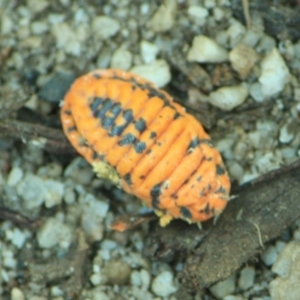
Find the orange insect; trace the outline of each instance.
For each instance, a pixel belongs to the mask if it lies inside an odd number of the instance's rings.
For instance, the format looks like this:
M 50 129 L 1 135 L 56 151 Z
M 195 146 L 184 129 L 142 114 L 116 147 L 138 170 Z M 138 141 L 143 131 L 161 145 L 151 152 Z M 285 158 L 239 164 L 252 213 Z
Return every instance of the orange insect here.
M 212 146 L 209 135 L 205 132 L 201 124 L 191 115 L 185 112 L 184 108 L 174 102 L 170 95 L 159 89 L 151 82 L 129 72 L 113 70 L 96 70 L 77 79 L 64 98 L 61 113 L 61 118 L 64 132 L 71 143 L 81 155 L 85 157 L 99 176 L 107 177 L 122 187 L 125 191 L 138 197 L 148 206 L 153 208 L 155 212 L 160 218 L 160 223 L 163 227 L 175 218 L 181 218 L 191 223 L 204 221 L 221 213 L 229 200 L 230 181 L 222 161 L 220 153 Z

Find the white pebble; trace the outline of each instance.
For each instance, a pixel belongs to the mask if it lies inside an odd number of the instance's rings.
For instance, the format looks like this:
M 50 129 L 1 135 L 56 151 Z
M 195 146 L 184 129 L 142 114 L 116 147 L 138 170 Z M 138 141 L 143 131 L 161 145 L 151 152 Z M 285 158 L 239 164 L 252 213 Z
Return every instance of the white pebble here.
M 229 111 L 243 103 L 246 99 L 248 95 L 248 91 L 244 86 L 240 85 L 238 86 L 234 86 L 222 87 L 215 91 L 209 94 L 209 102 L 213 105 L 223 110 L 228 111 Z
M 217 283 L 209 288 L 210 292 L 218 299 L 223 299 L 224 297 L 229 295 L 233 293 L 235 289 L 235 274 L 232 275 L 223 281 L 221 281 Z
M 91 275 L 90 280 L 94 286 L 96 286 L 100 284 L 102 280 L 101 274 L 95 273 Z
M 272 271 L 279 275 L 276 279 L 271 282 L 269 286 L 271 296 L 273 300 L 283 300 L 287 299 L 292 300 L 299 300 L 300 290 L 299 280 L 300 276 L 300 242 L 290 242 L 282 251 L 279 255 L 277 259 L 272 268 Z
M 2 256 L 2 265 L 6 267 L 6 268 L 13 269 L 16 267 L 17 263 L 17 261 L 15 255 L 12 251 L 3 249 L 1 252 Z
M 263 95 L 267 98 L 271 97 L 275 95 L 283 90 L 285 85 L 289 82 L 290 75 L 289 70 L 284 60 L 276 48 L 272 48 L 274 49 L 262 60 L 261 65 L 262 71 L 261 69 L 261 74 L 258 81 L 262 84 L 262 91 Z
M 23 175 L 23 170 L 21 168 L 15 167 L 13 168 L 12 168 L 8 176 L 7 181 L 7 185 L 12 186 L 16 186 L 21 179 L 22 179 Z
M 155 277 L 152 283 L 151 288 L 152 290 L 157 296 L 162 297 L 166 297 L 170 295 L 171 294 L 176 292 L 178 288 L 175 284 L 173 280 L 173 274 L 169 271 L 164 271 Z
M 276 261 L 278 254 L 275 246 L 271 245 L 261 254 L 261 258 L 263 262 L 264 262 L 266 266 L 271 266 Z
M 13 20 L 12 20 L 10 15 L 3 13 L 1 16 L 1 27 L 0 25 L 1 31 L 1 35 L 5 35 L 10 33 L 13 29 L 14 28 L 14 24 Z
M 63 22 L 61 23 L 55 24 L 51 26 L 51 31 L 54 36 L 56 41 L 56 45 L 58 49 L 62 49 L 68 54 L 74 55 L 75 56 L 79 56 L 81 53 L 81 43 L 79 39 L 78 39 L 75 31 L 71 28 L 69 24 Z
M 59 220 L 55 218 L 50 218 L 46 220 L 46 221 L 39 230 L 37 234 L 37 238 L 39 246 L 44 249 L 48 249 L 58 245 L 62 248 L 63 248 L 67 249 L 69 246 L 72 240 L 72 229 L 65 224 L 64 224 Z
M 96 38 L 101 40 L 105 40 L 117 34 L 117 33 L 120 29 L 121 28 L 119 23 L 117 20 L 110 17 L 104 16 L 98 16 L 93 19 L 92 24 L 92 29 L 94 34 Z
M 190 5 L 192 6 L 189 6 L 187 12 L 190 17 L 200 26 L 205 24 L 207 16 L 209 15 L 209 13 L 207 9 L 203 7 L 194 5 Z
M 32 13 L 39 13 L 46 9 L 49 5 L 50 3 L 46 0 L 27 0 L 27 3 L 28 7 Z
M 132 60 L 132 55 L 130 51 L 120 48 L 113 53 L 113 54 L 111 58 L 111 68 L 115 68 L 124 70 L 128 70 L 131 66 Z
M 246 290 L 253 286 L 255 277 L 255 269 L 252 267 L 246 267 L 241 270 L 240 277 L 238 281 L 238 285 L 240 289 L 245 290 Z
M 149 64 L 142 65 L 138 65 L 132 68 L 130 71 L 140 76 L 149 80 L 154 83 L 157 87 L 162 87 L 169 83 L 171 79 L 171 75 L 169 66 L 165 60 L 159 59 L 160 60 L 156 60 Z
M 6 233 L 6 237 L 8 241 L 9 239 L 12 243 L 14 245 L 19 249 L 21 249 L 23 246 L 25 242 L 27 237 L 29 235 L 15 227 L 13 230 L 7 230 Z
M 49 179 L 44 182 L 44 185 L 46 189 L 45 202 L 45 206 L 48 208 L 50 208 L 61 203 L 62 201 L 64 191 L 64 187 L 63 183 L 53 180 Z
M 246 32 L 246 28 L 240 23 L 238 22 L 234 22 L 226 31 L 229 38 L 229 43 L 231 48 L 233 48 L 241 42 Z
M 268 152 L 263 154 L 259 152 L 256 152 L 256 156 L 255 157 L 253 160 L 253 165 L 256 165 L 257 169 L 263 174 L 267 172 L 275 169 L 280 168 L 283 163 L 280 151 L 276 151 L 278 152 Z
M 199 36 L 194 37 L 191 48 L 189 50 L 187 54 L 187 60 L 192 62 L 194 61 L 202 63 L 216 63 L 223 62 L 228 60 L 228 54 L 227 50 L 218 44 L 213 40 L 203 35 L 199 35 Z
M 164 32 L 170 30 L 173 26 L 175 22 L 175 16 L 176 12 L 177 2 L 176 0 L 165 0 L 163 4 L 162 3 L 154 14 L 149 23 L 150 28 L 154 31 L 157 32 Z
M 25 300 L 25 297 L 23 293 L 19 288 L 15 287 L 13 287 L 11 291 L 11 300 Z
M 48 32 L 48 24 L 46 22 L 36 21 L 31 24 L 31 30 L 32 34 L 37 35 L 39 35 L 45 33 L 47 30 Z
M 262 92 L 262 85 L 258 82 L 253 82 L 255 83 L 251 84 L 249 90 L 250 94 L 255 101 L 258 102 L 263 102 L 264 100 L 264 96 Z
M 41 206 L 41 205 L 44 201 L 47 193 L 47 190 L 42 179 L 30 173 L 29 173 L 25 175 L 24 179 L 19 182 L 17 186 L 17 192 L 19 196 L 23 198 L 25 205 L 27 209 L 32 209 Z
M 238 163 L 234 161 L 230 165 L 229 163 L 228 171 L 230 175 L 230 177 L 238 181 L 242 178 L 243 178 L 244 172 L 244 170 L 242 166 Z
M 296 132 L 293 131 L 290 125 L 291 125 L 291 121 L 287 121 L 280 129 L 280 132 L 279 139 L 281 143 L 288 143 L 292 141 L 294 137 Z
M 250 47 L 246 45 L 242 44 L 240 44 L 234 48 L 229 54 L 229 59 L 232 65 L 233 69 L 237 71 L 241 78 L 244 79 L 248 76 L 251 70 L 258 58 L 258 56 L 254 50 Z
M 145 40 L 142 40 L 140 43 L 140 53 L 144 63 L 148 64 L 155 60 L 157 55 L 159 51 L 158 47 L 156 45 Z

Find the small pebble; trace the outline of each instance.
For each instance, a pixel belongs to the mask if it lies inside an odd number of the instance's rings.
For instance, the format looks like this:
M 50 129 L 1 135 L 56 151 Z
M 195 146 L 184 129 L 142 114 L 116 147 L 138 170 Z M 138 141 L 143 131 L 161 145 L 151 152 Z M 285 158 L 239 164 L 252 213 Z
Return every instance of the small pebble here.
M 15 287 L 13 287 L 11 291 L 11 300 L 25 300 L 25 297 L 23 293 L 19 288 Z
M 118 48 L 113 54 L 111 58 L 111 68 L 121 69 L 123 70 L 127 70 L 131 67 L 132 59 L 132 55 L 130 51 L 120 48 Z
M 56 218 L 48 218 L 43 224 L 41 228 L 38 231 L 37 236 L 37 240 L 40 247 L 44 249 L 48 249 L 58 245 L 62 248 L 67 249 L 70 245 L 72 240 L 73 234 L 72 229 L 68 226 Z
M 229 54 L 229 59 L 231 63 L 234 70 L 236 70 L 242 79 L 246 79 L 249 74 L 256 61 L 258 60 L 258 56 L 254 50 L 250 47 L 246 45 L 242 44 L 240 44 L 234 48 Z
M 40 91 L 39 90 L 38 96 L 42 99 L 48 101 L 52 103 L 59 103 L 64 97 L 66 93 L 75 79 L 75 74 L 71 72 L 56 72 L 56 73 L 52 75 L 50 79 L 45 83 Z
M 134 66 L 130 71 L 144 78 L 149 80 L 154 83 L 157 87 L 162 87 L 169 83 L 171 79 L 171 75 L 169 66 L 165 60 L 159 59 L 160 60 L 156 60 L 149 64 L 141 65 Z
M 178 288 L 176 284 L 174 283 L 173 274 L 169 271 L 163 271 L 163 272 L 156 276 L 153 280 L 151 286 L 152 291 L 158 296 L 161 297 L 166 297 L 176 292 Z
M 273 48 L 271 52 L 265 56 L 261 63 L 261 74 L 259 78 L 259 82 L 261 83 L 262 87 L 262 92 L 265 98 L 269 98 L 273 96 L 282 91 L 285 86 L 290 80 L 290 75 L 289 70 L 284 60 L 279 52 L 276 48 Z
M 92 21 L 92 29 L 94 34 L 97 39 L 101 40 L 105 40 L 117 34 L 121 27 L 118 21 L 117 20 L 107 16 L 97 16 L 99 17 L 95 17 Z
M 223 110 L 228 111 L 232 110 L 233 109 L 243 103 L 246 99 L 248 95 L 248 90 L 244 87 L 241 85 L 237 86 L 234 86 L 222 87 L 211 93 L 210 92 L 209 98 L 209 102 L 213 105 Z
M 258 82 L 253 82 L 255 83 L 251 84 L 249 90 L 250 94 L 255 101 L 259 102 L 263 102 L 264 100 L 264 96 L 262 92 L 262 85 Z
M 270 282 L 269 287 L 272 300 L 298 300 L 300 293 L 300 287 L 299 283 L 300 277 L 300 242 L 291 242 L 282 250 L 272 268 L 272 271 L 279 275 L 277 278 Z
M 44 185 L 46 189 L 45 202 L 45 206 L 48 208 L 50 208 L 61 203 L 62 201 L 63 196 L 64 192 L 64 184 L 60 182 L 53 180 L 49 179 L 44 181 Z
M 104 266 L 101 274 L 106 277 L 107 281 L 107 283 L 112 285 L 117 284 L 121 285 L 124 284 L 128 283 L 131 273 L 131 269 L 129 265 L 125 262 L 120 260 L 114 260 L 116 261 L 111 260 Z
M 37 207 L 41 206 L 44 201 L 47 194 L 47 190 L 42 179 L 30 173 L 27 173 L 22 180 L 18 183 L 17 188 L 17 192 L 19 196 L 23 198 L 24 202 L 26 208 L 30 210 Z
M 51 26 L 51 31 L 56 41 L 56 45 L 58 49 L 62 49 L 64 50 L 66 54 L 68 54 L 79 57 L 81 53 L 81 43 L 83 42 L 78 39 L 77 34 L 74 30 L 68 23 L 62 22 L 63 23 L 58 23 Z
M 255 269 L 252 267 L 246 267 L 242 269 L 240 275 L 238 282 L 239 289 L 246 290 L 253 286 L 255 277 Z
M 140 53 L 143 60 L 145 64 L 148 64 L 154 61 L 159 51 L 159 49 L 156 45 L 145 40 L 142 40 L 140 43 Z
M 26 240 L 29 235 L 17 228 L 12 229 L 14 230 L 8 230 L 4 233 L 6 233 L 6 239 L 11 241 L 13 245 L 14 245 L 19 249 L 21 249 L 23 246 Z
M 199 36 L 194 37 L 191 48 L 189 50 L 187 54 L 187 60 L 191 62 L 196 61 L 196 62 L 205 63 L 216 63 L 223 62 L 228 60 L 228 55 L 227 50 L 218 44 L 213 40 L 203 35 L 199 35 Z
M 161 4 L 150 20 L 149 25 L 152 30 L 156 32 L 164 32 L 170 30 L 173 26 L 175 22 L 175 16 L 176 12 L 177 2 L 176 0 L 167 0 L 162 4 Z
M 21 168 L 15 167 L 13 168 L 12 168 L 8 176 L 7 181 L 7 185 L 12 186 L 12 187 L 17 185 L 20 180 L 22 179 L 23 175 L 23 170 Z
M 200 26 L 204 25 L 206 23 L 206 19 L 209 14 L 208 10 L 205 8 L 200 6 L 192 5 L 190 7 L 189 5 L 187 12 L 190 17 L 194 22 Z
M 266 266 L 271 266 L 276 261 L 278 254 L 275 246 L 271 245 L 261 254 L 261 258 L 263 262 L 264 262 Z
M 223 281 L 221 281 L 217 283 L 209 288 L 210 292 L 218 299 L 222 299 L 227 296 L 231 294 L 235 291 L 235 274 L 232 275 Z
M 279 139 L 281 143 L 286 143 L 284 144 L 290 143 L 293 139 L 295 135 L 296 132 L 297 134 L 298 129 L 298 127 L 296 131 L 295 131 L 294 131 L 292 126 L 289 126 L 293 123 L 290 120 L 284 124 L 280 129 L 280 132 Z

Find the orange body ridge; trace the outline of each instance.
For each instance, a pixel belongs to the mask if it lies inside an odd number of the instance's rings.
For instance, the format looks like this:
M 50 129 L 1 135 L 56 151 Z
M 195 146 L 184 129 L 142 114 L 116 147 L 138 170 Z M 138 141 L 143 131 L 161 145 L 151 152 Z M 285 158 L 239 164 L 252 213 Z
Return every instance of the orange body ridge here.
M 223 211 L 229 199 L 230 181 L 222 161 L 220 153 L 212 146 L 209 135 L 205 132 L 201 124 L 181 106 L 175 103 L 167 93 L 157 88 L 154 84 L 131 73 L 119 70 L 96 70 L 77 79 L 64 98 L 61 113 L 62 126 L 66 135 L 77 151 L 91 163 L 98 175 L 108 177 L 115 182 L 120 184 L 125 191 L 136 196 L 144 202 L 147 206 L 152 207 L 160 218 L 160 224 L 164 226 L 174 218 L 180 218 L 190 222 L 201 222 L 218 215 Z

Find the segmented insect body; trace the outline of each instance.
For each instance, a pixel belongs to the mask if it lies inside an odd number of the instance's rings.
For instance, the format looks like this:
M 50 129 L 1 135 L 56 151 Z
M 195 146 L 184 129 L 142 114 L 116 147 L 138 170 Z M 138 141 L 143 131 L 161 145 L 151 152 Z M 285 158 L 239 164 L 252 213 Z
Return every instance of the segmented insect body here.
M 131 73 L 119 70 L 96 70 L 77 79 L 65 97 L 61 112 L 61 118 L 64 131 L 71 143 L 81 155 L 85 157 L 93 166 L 98 175 L 108 177 L 123 188 L 127 192 L 136 196 L 155 211 L 160 218 L 160 224 L 164 226 L 174 218 L 180 218 L 190 222 L 197 222 L 204 221 L 221 213 L 228 201 L 229 197 L 230 182 L 219 152 L 212 146 L 209 135 L 205 132 L 201 124 L 191 115 L 185 112 L 184 108 L 174 102 L 167 93 L 157 88 L 154 84 Z

